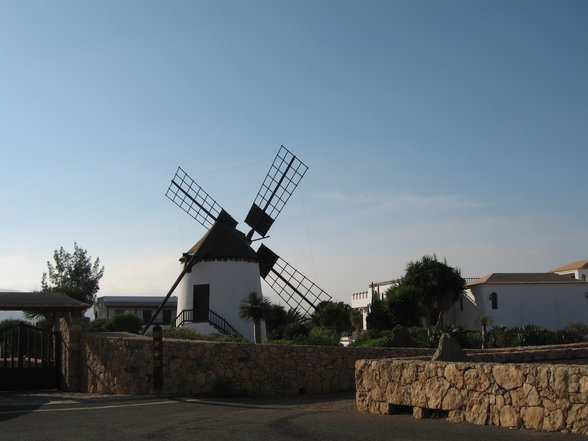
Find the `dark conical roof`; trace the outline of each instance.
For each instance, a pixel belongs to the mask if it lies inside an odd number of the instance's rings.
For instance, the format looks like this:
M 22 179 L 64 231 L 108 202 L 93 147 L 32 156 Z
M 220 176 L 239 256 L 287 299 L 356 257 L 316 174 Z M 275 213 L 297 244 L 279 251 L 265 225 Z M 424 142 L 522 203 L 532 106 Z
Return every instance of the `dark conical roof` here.
M 216 222 L 209 230 L 187 253 L 190 256 L 196 255 L 200 260 L 234 260 L 259 261 L 257 255 L 250 245 L 245 235 L 231 226 L 221 222 Z M 181 260 L 185 260 L 184 256 Z

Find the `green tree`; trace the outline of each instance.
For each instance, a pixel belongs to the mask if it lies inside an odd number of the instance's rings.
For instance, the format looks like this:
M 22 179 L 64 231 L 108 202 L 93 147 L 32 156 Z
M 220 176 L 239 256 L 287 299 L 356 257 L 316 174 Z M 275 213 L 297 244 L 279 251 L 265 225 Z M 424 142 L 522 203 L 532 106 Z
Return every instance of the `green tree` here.
M 357 333 L 361 333 L 363 330 L 363 315 L 361 310 L 359 309 L 355 308 L 350 310 L 350 322 L 352 327 Z
M 433 324 L 439 325 L 442 324 L 442 317 L 443 312 L 449 309 L 458 299 L 460 294 L 464 291 L 465 285 L 465 281 L 461 276 L 459 269 L 447 265 L 446 261 L 441 262 L 437 260 L 436 255 L 430 256 L 425 255 L 420 260 L 408 263 L 406 269 L 406 273 L 401 282 L 404 285 L 409 285 L 413 287 L 420 293 L 421 299 L 421 305 L 425 323 L 429 329 Z
M 272 304 L 271 305 L 264 319 L 266 325 L 268 340 L 276 340 L 289 338 L 292 336 L 304 335 L 308 334 L 308 327 L 305 325 L 303 316 L 296 309 L 289 309 L 287 312 L 282 305 Z
M 94 304 L 96 295 L 99 290 L 99 282 L 104 273 L 104 267 L 100 265 L 100 259 L 96 258 L 93 262 L 86 250 L 79 247 L 74 241 L 74 249 L 73 253 L 68 252 L 62 247 L 53 253 L 54 264 L 47 262 L 48 272 L 44 272 L 42 277 L 41 286 L 43 292 L 60 292 L 81 301 L 90 304 Z
M 366 318 L 367 331 L 380 331 L 392 329 L 394 326 L 390 319 L 389 311 L 388 310 L 385 301 L 378 298 L 379 297 L 374 297 L 372 301 L 370 306 L 370 310 Z
M 54 263 L 47 261 L 48 271 L 43 273 L 41 283 L 41 291 L 62 293 L 88 304 L 93 304 L 95 300 L 96 294 L 99 290 L 99 282 L 104 273 L 104 267 L 100 265 L 100 259 L 96 258 L 93 262 L 86 250 L 79 247 L 74 241 L 74 248 L 73 253 L 68 252 L 62 247 L 58 250 L 54 250 L 53 257 Z M 25 316 L 29 319 L 36 319 L 43 317 L 55 326 L 61 314 L 57 312 L 37 313 L 39 312 L 25 312 Z
M 239 314 L 240 318 L 253 322 L 254 328 L 254 343 L 261 343 L 262 338 L 261 333 L 261 321 L 263 320 L 270 310 L 271 306 L 270 300 L 261 294 L 254 291 L 249 293 L 247 297 L 242 301 Z
M 343 331 L 349 331 L 351 328 L 351 321 L 350 316 L 351 310 L 351 306 L 343 302 L 323 301 L 318 304 L 311 316 L 311 323 L 313 327 L 320 329 L 325 329 L 330 331 L 339 338 Z
M 422 314 L 422 298 L 421 291 L 417 288 L 411 285 L 401 283 L 388 289 L 384 296 L 384 308 L 388 315 L 388 318 L 392 328 L 398 326 L 410 327 L 419 325 Z
M 287 319 L 287 313 L 285 309 L 282 305 L 275 304 L 271 304 L 264 318 L 266 324 L 266 328 L 268 339 L 281 339 L 283 332 L 283 327 L 285 326 Z

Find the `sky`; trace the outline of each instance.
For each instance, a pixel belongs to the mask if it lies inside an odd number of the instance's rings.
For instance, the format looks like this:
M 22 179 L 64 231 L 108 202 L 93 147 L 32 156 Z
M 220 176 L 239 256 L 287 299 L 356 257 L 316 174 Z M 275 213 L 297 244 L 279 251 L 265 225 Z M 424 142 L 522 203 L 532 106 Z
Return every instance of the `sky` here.
M 494 272 L 542 272 L 588 257 L 586 178 L 588 127 L 588 1 L 506 1 L 334 1 L 194 1 L 105 0 L 101 2 L 1 0 L 0 11 L 0 289 L 28 291 L 39 289 L 42 274 L 57 247 L 72 251 L 74 242 L 102 261 L 105 272 L 98 295 L 165 295 L 181 269 L 178 260 L 206 231 L 163 195 L 179 165 L 246 229 L 242 222 L 281 144 L 309 166 L 308 172 L 276 221 L 264 243 L 335 298 L 350 303 L 352 293 L 366 290 L 370 283 L 402 277 L 407 263 L 430 253 L 460 269 L 464 277 L 478 277 Z M 278 303 L 278 297 L 266 286 L 263 293 Z

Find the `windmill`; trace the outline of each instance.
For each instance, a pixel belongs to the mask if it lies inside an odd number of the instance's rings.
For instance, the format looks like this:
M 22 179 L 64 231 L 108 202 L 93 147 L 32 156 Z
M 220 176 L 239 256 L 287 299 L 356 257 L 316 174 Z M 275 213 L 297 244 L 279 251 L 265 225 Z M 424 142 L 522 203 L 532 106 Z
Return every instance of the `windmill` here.
M 175 289 L 179 286 L 177 326 L 182 325 L 203 331 L 206 326 L 212 326 L 218 332 L 247 334 L 251 326 L 238 317 L 239 303 L 251 290 L 261 293 L 260 276 L 291 309 L 296 309 L 304 315 L 310 315 L 319 303 L 332 297 L 262 243 L 255 251 L 251 244 L 266 238 L 268 232 L 306 172 L 308 167 L 286 148 L 281 146 L 245 219 L 245 224 L 251 229 L 245 234 L 237 229 L 238 222 L 192 179 L 182 168 L 178 167 L 165 196 L 208 230 L 205 234 L 180 260 L 184 268 L 149 324 L 144 329 L 149 327 Z

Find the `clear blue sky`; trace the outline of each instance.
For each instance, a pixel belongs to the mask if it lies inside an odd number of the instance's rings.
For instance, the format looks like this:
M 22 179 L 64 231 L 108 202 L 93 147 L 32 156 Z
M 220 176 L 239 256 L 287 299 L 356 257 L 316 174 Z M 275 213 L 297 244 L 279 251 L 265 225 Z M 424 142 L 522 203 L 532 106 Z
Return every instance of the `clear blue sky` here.
M 36 290 L 54 248 L 72 249 L 74 240 L 107 267 L 99 295 L 164 295 L 179 271 L 178 258 L 206 231 L 163 196 L 179 164 L 237 219 L 242 221 L 280 144 L 292 150 L 311 168 L 272 229 L 267 245 L 339 300 L 350 302 L 351 293 L 367 289 L 368 283 L 401 277 L 407 262 L 432 253 L 461 269 L 464 276 L 480 276 L 493 272 L 545 271 L 588 256 L 586 181 L 588 126 L 588 1 L 125 1 L 2 1 L 0 5 L 0 289 Z

